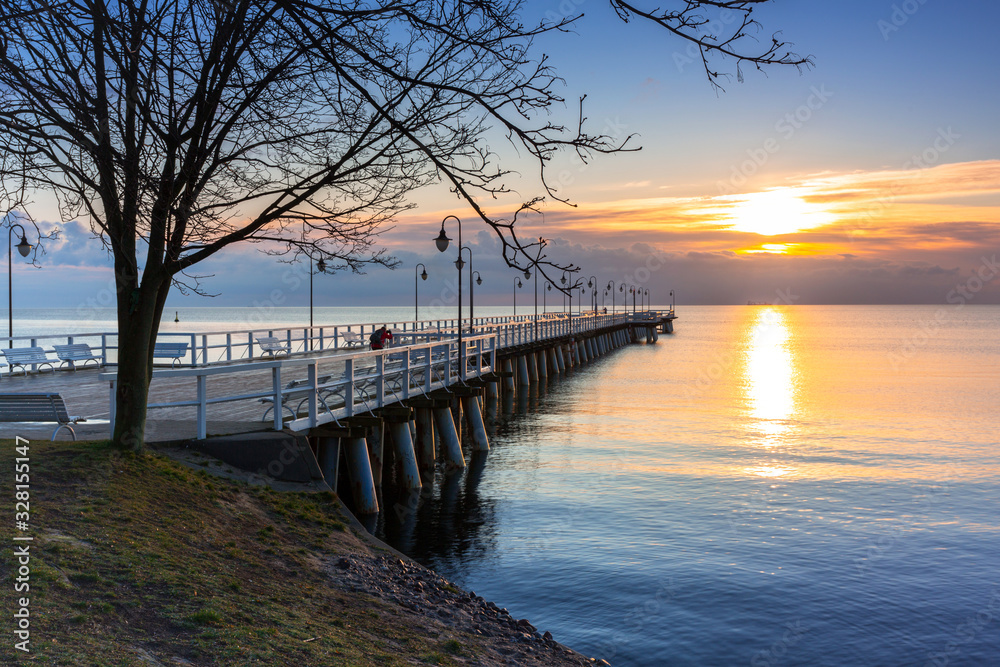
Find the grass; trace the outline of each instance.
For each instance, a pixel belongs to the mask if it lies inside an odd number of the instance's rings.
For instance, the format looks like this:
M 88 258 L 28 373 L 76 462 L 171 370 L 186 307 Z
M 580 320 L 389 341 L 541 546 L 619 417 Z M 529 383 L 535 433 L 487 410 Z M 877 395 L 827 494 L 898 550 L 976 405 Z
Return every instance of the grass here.
M 375 548 L 356 534 L 333 494 L 283 493 L 220 479 L 157 454 L 138 455 L 113 449 L 103 442 L 51 443 L 31 442 L 31 573 L 32 663 L 54 665 L 150 665 L 147 654 L 168 665 L 178 658 L 194 665 L 405 665 L 414 660 L 446 665 L 463 650 L 458 642 L 441 644 L 401 622 L 396 610 L 366 596 L 351 595 L 334 586 L 325 564 L 345 553 L 375 553 Z M 12 489 L 13 465 L 0 465 L 0 486 Z M 13 662 L 11 641 L 0 647 L 0 664 Z M 8 582 L 11 571 L 9 550 L 0 572 Z M 2 450 L 13 457 L 13 441 L 4 441 Z M 5 594 L 4 614 L 14 605 Z

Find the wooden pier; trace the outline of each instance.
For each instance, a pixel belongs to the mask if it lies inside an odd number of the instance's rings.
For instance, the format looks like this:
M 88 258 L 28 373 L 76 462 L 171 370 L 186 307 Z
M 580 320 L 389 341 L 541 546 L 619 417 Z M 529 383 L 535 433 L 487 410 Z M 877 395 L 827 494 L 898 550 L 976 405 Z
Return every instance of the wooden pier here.
M 355 501 L 360 512 L 378 512 L 375 488 L 380 485 L 383 459 L 391 453 L 405 488 L 418 489 L 432 477 L 435 460 L 452 469 L 465 467 L 460 435 L 465 426 L 474 451 L 490 449 L 483 413 L 495 414 L 498 397 L 594 360 L 632 342 L 655 342 L 659 333 L 672 331 L 673 311 L 644 311 L 629 313 L 560 316 L 537 320 L 529 318 L 488 318 L 464 330 L 460 346 L 454 322 L 396 323 L 396 340 L 405 343 L 380 351 L 343 348 L 346 330 L 362 332 L 377 325 L 296 329 L 267 333 L 269 338 L 287 339 L 290 355 L 252 360 L 254 332 L 190 334 L 196 353 L 184 367 L 156 369 L 150 387 L 146 442 L 167 442 L 266 432 L 304 436 L 316 458 L 313 466 L 336 489 L 340 460 L 345 459 Z M 39 372 L 2 377 L 2 393 L 52 392 L 62 395 L 71 415 L 87 418 L 74 426 L 78 439 L 107 438 L 113 425 L 116 375 L 110 367 Z M 0 424 L 0 437 L 50 438 L 53 424 Z M 233 340 L 246 341 L 246 357 L 234 360 Z M 111 335 L 100 334 L 107 355 Z M 219 361 L 204 361 L 222 348 Z M 301 340 L 293 339 L 292 332 L 301 332 Z

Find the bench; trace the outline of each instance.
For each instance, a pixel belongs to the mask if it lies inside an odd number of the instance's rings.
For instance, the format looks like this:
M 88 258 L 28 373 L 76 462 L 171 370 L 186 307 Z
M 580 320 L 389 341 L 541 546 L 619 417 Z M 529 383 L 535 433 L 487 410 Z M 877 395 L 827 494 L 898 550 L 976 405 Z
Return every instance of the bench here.
M 68 364 L 71 369 L 75 371 L 77 362 L 81 362 L 85 368 L 87 362 L 92 361 L 96 362 L 98 367 L 103 366 L 104 362 L 103 357 L 95 355 L 88 344 L 69 344 L 65 345 L 54 345 L 53 347 L 60 361 L 60 368 L 64 365 Z
M 20 366 L 26 376 L 27 373 L 27 366 L 33 364 L 41 366 L 48 365 L 53 372 L 55 371 L 54 361 L 48 359 L 43 348 L 39 347 L 28 347 L 24 348 L 2 349 L 2 351 L 10 368 L 10 372 L 12 375 L 16 367 Z
M 367 339 L 358 333 L 347 331 L 341 333 L 341 337 L 344 342 L 343 348 L 354 348 L 352 347 L 362 348 L 367 345 Z
M 188 342 L 155 342 L 154 347 L 153 356 L 154 360 L 158 358 L 165 358 L 172 359 L 171 367 L 180 362 L 182 357 L 186 356 L 188 348 Z
M 79 417 L 70 417 L 62 397 L 56 393 L 26 393 L 22 394 L 0 394 L 0 422 L 47 422 L 60 424 L 53 433 L 52 440 L 56 438 L 60 430 L 64 428 L 69 431 L 74 441 L 76 440 L 75 433 L 71 425 L 85 420 Z
M 277 337 L 257 336 L 256 340 L 261 350 L 262 356 L 267 353 L 273 358 L 279 353 L 284 353 L 287 357 L 291 352 L 291 347 L 281 341 Z

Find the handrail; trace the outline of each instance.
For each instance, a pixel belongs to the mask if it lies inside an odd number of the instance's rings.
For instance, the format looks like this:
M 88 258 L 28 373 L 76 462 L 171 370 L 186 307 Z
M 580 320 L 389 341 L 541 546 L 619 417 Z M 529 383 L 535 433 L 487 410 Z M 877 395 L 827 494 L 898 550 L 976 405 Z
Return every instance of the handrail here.
M 275 431 L 287 427 L 293 430 L 303 430 L 353 415 L 364 406 L 363 413 L 408 398 L 413 390 L 422 394 L 491 372 L 495 365 L 499 342 L 496 333 L 466 337 L 460 350 L 456 339 L 345 354 L 298 359 L 286 359 L 240 364 L 154 371 L 153 380 L 169 378 L 194 377 L 196 382 L 196 399 L 151 405 L 147 407 L 197 407 L 198 439 L 207 437 L 207 406 L 213 404 L 269 397 L 273 407 Z M 244 391 L 238 394 L 208 398 L 207 384 L 210 377 L 270 370 L 270 390 Z M 284 386 L 281 377 L 282 368 L 307 368 L 307 382 L 293 387 Z M 285 423 L 285 396 L 303 395 L 299 405 L 307 404 L 307 415 L 301 418 L 296 410 L 293 419 Z M 101 373 L 100 379 L 109 381 L 110 427 L 113 434 L 118 373 Z M 334 380 L 321 381 L 320 367 L 331 363 L 344 363 L 344 371 Z M 339 396 L 344 403 L 336 409 L 331 407 L 326 398 Z M 357 367 L 356 361 L 374 360 L 374 366 Z

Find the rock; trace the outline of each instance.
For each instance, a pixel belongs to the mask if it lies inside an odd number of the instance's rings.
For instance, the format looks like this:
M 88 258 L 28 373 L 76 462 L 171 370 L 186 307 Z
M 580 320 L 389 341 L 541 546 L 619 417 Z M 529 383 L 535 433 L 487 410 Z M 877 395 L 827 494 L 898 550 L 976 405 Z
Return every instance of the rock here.
M 536 628 L 526 619 L 521 619 L 516 622 L 518 627 L 526 630 L 530 633 L 537 632 Z
M 543 638 L 548 641 L 552 641 L 553 637 L 550 631 L 546 631 L 543 635 Z
M 341 557 L 336 564 L 338 568 L 345 570 L 349 569 L 351 566 L 351 561 L 345 557 Z

